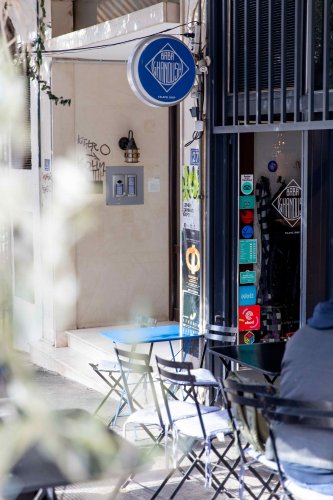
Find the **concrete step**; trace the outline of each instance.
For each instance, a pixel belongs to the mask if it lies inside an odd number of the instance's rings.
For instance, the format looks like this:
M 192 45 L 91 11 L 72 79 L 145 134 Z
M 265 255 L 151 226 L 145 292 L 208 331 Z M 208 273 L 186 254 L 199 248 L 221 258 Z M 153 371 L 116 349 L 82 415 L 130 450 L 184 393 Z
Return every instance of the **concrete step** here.
M 104 360 L 116 361 L 113 343 L 109 340 L 101 335 L 102 329 L 129 329 L 128 325 L 106 328 L 93 328 L 67 331 L 68 343 L 68 347 L 55 348 L 43 341 L 39 341 L 33 342 L 30 346 L 30 356 L 33 363 L 46 369 L 57 373 L 81 384 L 105 394 L 108 389 L 105 383 L 100 379 L 89 365 L 89 363 L 97 363 Z M 152 356 L 152 364 L 155 365 L 155 354 L 166 358 L 170 358 L 170 347 L 168 342 L 155 343 Z M 149 344 L 143 344 L 137 347 L 137 351 L 144 352 L 148 352 L 149 348 Z M 180 342 L 172 342 L 175 352 L 179 351 Z M 129 350 L 129 345 L 125 344 L 118 344 L 121 349 Z
M 66 332 L 68 340 L 68 347 L 80 355 L 90 359 L 90 362 L 98 362 L 105 359 L 116 360 L 114 349 L 114 345 L 112 341 L 100 335 L 102 331 L 108 329 L 126 330 L 131 327 L 127 325 L 123 325 L 121 326 L 105 328 L 93 328 L 77 330 L 71 330 Z M 156 354 L 162 357 L 170 358 L 171 356 L 170 346 L 168 342 L 159 342 L 154 344 L 152 359 L 152 364 L 155 364 L 155 354 Z M 142 344 L 137 346 L 137 351 L 147 353 L 149 349 L 149 344 Z M 174 351 L 178 352 L 180 345 L 180 341 L 175 341 L 173 344 Z M 117 344 L 119 348 L 129 350 L 130 346 L 127 344 Z
M 104 394 L 107 392 L 107 385 L 100 379 L 89 365 L 92 361 L 91 357 L 85 356 L 70 348 L 55 348 L 43 341 L 32 342 L 30 346 L 30 356 L 32 363 L 43 368 L 57 373 L 69 379 L 77 382 L 85 386 L 93 389 Z
M 68 340 L 68 347 L 78 353 L 90 359 L 90 362 L 97 362 L 103 359 L 107 359 L 116 360 L 113 343 L 109 340 L 101 335 L 101 330 L 93 329 L 70 330 L 66 332 Z

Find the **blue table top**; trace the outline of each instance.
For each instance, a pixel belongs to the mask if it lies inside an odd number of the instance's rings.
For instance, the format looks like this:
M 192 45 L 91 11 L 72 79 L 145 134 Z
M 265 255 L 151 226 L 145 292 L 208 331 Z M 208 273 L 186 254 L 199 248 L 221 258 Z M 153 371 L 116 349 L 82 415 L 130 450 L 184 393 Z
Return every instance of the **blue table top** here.
M 128 344 L 149 343 L 178 340 L 184 340 L 192 338 L 199 338 L 203 335 L 194 330 L 187 328 L 183 328 L 181 333 L 179 325 L 167 325 L 165 326 L 160 326 L 137 328 L 122 330 L 102 330 L 101 335 L 117 343 Z

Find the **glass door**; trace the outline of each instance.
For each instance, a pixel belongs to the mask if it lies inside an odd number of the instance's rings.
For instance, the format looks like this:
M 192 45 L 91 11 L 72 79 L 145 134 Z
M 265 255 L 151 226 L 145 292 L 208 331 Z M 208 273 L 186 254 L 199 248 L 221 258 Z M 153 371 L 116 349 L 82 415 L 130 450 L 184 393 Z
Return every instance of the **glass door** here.
M 301 177 L 302 139 L 302 132 L 262 132 L 250 134 L 240 134 L 239 141 L 239 236 L 238 269 L 238 318 L 240 343 L 249 343 L 265 341 L 277 341 L 289 336 L 298 329 L 300 321 L 301 211 L 302 187 Z

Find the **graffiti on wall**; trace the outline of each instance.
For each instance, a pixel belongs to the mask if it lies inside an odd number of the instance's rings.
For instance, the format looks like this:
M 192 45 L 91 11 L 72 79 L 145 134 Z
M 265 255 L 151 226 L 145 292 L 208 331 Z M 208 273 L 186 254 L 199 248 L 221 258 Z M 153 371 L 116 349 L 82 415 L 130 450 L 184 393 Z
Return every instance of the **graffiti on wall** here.
M 101 181 L 104 176 L 106 168 L 106 161 L 111 152 L 110 146 L 105 143 L 99 145 L 98 143 L 90 139 L 84 137 L 78 134 L 78 144 L 82 146 L 84 150 L 84 155 L 80 157 L 80 163 L 85 165 L 91 174 L 91 181 Z

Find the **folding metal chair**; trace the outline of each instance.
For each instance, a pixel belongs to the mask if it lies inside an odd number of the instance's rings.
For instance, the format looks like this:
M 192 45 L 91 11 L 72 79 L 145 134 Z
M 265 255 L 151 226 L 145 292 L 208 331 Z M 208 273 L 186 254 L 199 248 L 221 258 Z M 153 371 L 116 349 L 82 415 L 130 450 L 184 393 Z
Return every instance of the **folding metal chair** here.
M 124 424 L 124 433 L 125 437 L 129 426 L 138 427 L 144 430 L 151 440 L 153 445 L 148 448 L 147 453 L 150 454 L 156 446 L 159 446 L 167 435 L 170 429 L 168 413 L 164 405 L 164 400 L 160 403 L 158 399 L 156 390 L 152 375 L 154 369 L 149 365 L 150 357 L 148 354 L 139 353 L 115 348 L 116 353 L 122 377 L 122 381 L 129 407 L 132 412 L 126 420 Z M 136 374 L 138 378 L 137 384 L 142 387 L 145 383 L 145 393 L 148 401 L 144 408 L 136 410 L 133 405 L 133 394 L 128 385 L 128 378 L 129 374 L 132 376 Z M 194 403 L 173 400 L 170 403 L 175 420 L 182 418 L 190 418 L 197 414 L 197 409 Z M 208 412 L 216 412 L 219 408 L 200 405 L 201 412 L 204 414 Z M 123 486 L 124 487 L 133 479 L 134 475 L 132 475 Z M 156 498 L 157 492 L 152 498 Z
M 238 327 L 228 327 L 221 325 L 215 325 L 207 324 L 205 333 L 204 338 L 204 346 L 201 359 L 200 366 L 204 366 L 206 352 L 209 351 L 210 347 L 216 346 L 216 342 L 219 345 L 233 345 L 237 339 Z
M 157 439 L 148 432 L 153 441 L 159 443 L 169 428 L 169 419 L 167 411 L 164 404 L 164 399 L 159 401 L 153 377 L 153 369 L 149 362 L 150 356 L 146 354 L 115 348 L 115 350 L 123 379 L 124 388 L 131 412 L 124 424 L 124 433 L 129 425 L 144 427 L 157 427 L 161 435 Z M 169 403 L 169 407 L 172 408 L 174 420 L 191 417 L 196 415 L 197 410 L 194 403 L 173 400 Z M 135 409 L 133 405 L 133 391 L 129 390 L 128 379 L 129 373 L 133 375 L 137 374 L 139 377 L 134 387 L 145 387 L 145 393 L 144 397 L 146 401 L 140 409 Z M 202 414 L 218 411 L 218 407 L 212 407 L 199 404 Z M 163 390 L 167 391 L 165 386 Z
M 94 415 L 98 415 L 101 409 L 109 398 L 113 395 L 117 397 L 118 401 L 117 409 L 108 424 L 108 427 L 113 426 L 116 424 L 117 419 L 128 404 L 128 402 L 123 384 L 123 379 L 118 361 L 103 360 L 98 363 L 89 363 L 89 364 L 97 375 L 102 379 L 109 388 L 107 393 L 94 412 Z M 132 396 L 131 403 L 133 408 L 142 408 L 141 404 Z M 131 391 L 135 390 L 135 386 Z
M 174 437 L 181 448 L 181 454 L 179 458 L 174 457 L 176 463 L 160 486 L 157 493 L 161 492 L 167 482 L 177 469 L 183 472 L 180 468 L 185 458 L 189 459 L 190 465 L 170 498 L 174 498 L 184 483 L 195 468 L 204 476 L 207 484 L 211 484 L 215 490 L 222 491 L 229 495 L 225 487 L 229 478 L 233 476 L 238 479 L 235 469 L 236 464 L 226 456 L 234 442 L 232 427 L 227 411 L 214 407 L 217 411 L 203 414 L 195 391 L 195 378 L 191 373 L 193 366 L 191 362 L 181 362 L 166 360 L 156 356 L 157 365 L 161 380 L 161 387 L 170 425 L 173 430 Z M 172 404 L 168 399 L 168 394 L 162 381 L 169 381 L 191 388 L 197 415 L 190 417 L 184 417 L 176 420 L 173 413 Z M 214 441 L 226 437 L 230 437 L 230 440 L 221 453 Z M 221 481 L 216 475 L 217 467 L 221 467 L 227 474 Z M 211 452 L 217 458 L 216 462 L 212 464 L 210 458 Z M 187 402 L 180 402 L 184 406 Z
M 204 344 L 199 367 L 191 370 L 191 374 L 196 378 L 193 384 L 195 388 L 204 388 L 211 391 L 210 404 L 212 405 L 218 399 L 220 391 L 220 386 L 217 379 L 210 369 L 205 368 L 206 362 L 206 355 L 209 351 L 210 347 L 220 345 L 234 344 L 236 341 L 238 329 L 235 327 L 226 327 L 219 325 L 207 325 L 207 330 L 204 336 Z M 184 399 L 191 397 L 191 391 L 185 387 L 186 395 Z M 220 374 L 222 376 L 222 370 Z
M 333 402 L 323 401 L 303 401 L 274 397 L 266 400 L 264 412 L 266 416 L 271 422 L 270 433 L 274 454 L 278 467 L 281 482 L 283 486 L 285 495 L 289 498 L 305 500 L 317 500 L 332 499 L 333 495 L 330 495 L 317 492 L 307 485 L 303 485 L 289 477 L 287 477 L 281 465 L 276 438 L 277 438 L 277 428 L 275 428 L 274 423 L 282 423 L 304 429 L 304 446 L 306 446 L 306 433 L 312 434 L 316 430 L 333 432 Z
M 269 425 L 262 413 L 265 406 L 265 397 L 271 396 L 275 394 L 275 388 L 270 385 L 262 385 L 242 383 L 233 378 L 238 376 L 231 371 L 227 379 L 221 381 L 222 392 L 225 404 L 235 433 L 240 455 L 240 498 L 243 498 L 244 489 L 247 489 L 244 476 L 246 471 L 250 471 L 253 476 L 257 479 L 262 487 L 257 495 L 252 491 L 249 492 L 250 496 L 255 499 L 260 498 L 264 493 L 268 493 L 268 498 L 279 498 L 278 491 L 280 485 L 278 469 L 277 463 L 266 458 L 265 453 L 265 444 L 269 434 Z

